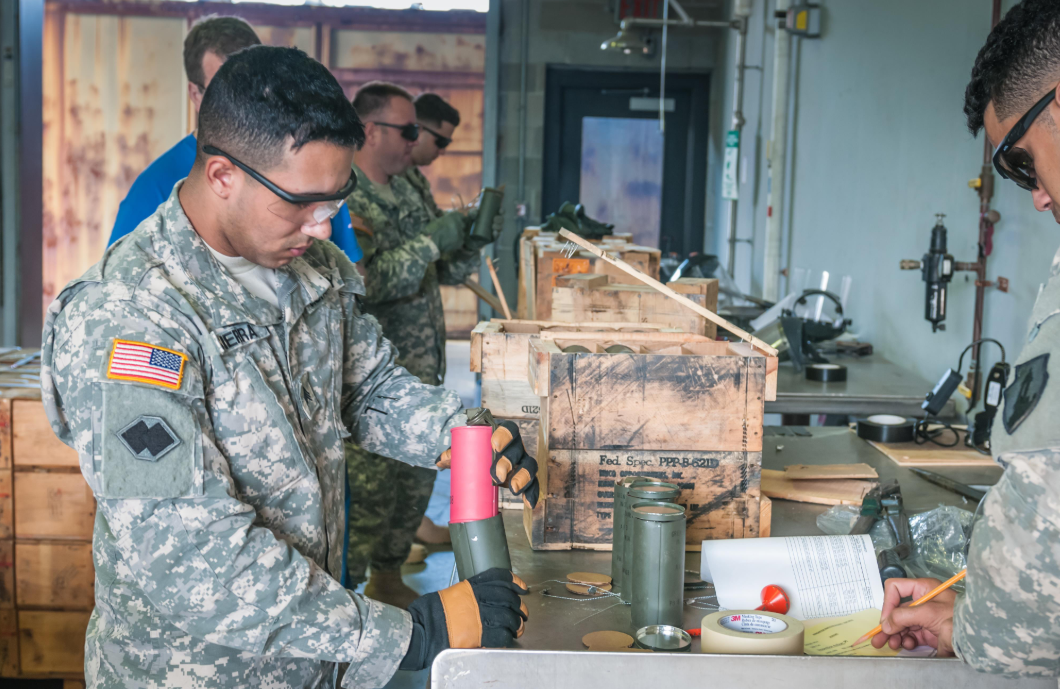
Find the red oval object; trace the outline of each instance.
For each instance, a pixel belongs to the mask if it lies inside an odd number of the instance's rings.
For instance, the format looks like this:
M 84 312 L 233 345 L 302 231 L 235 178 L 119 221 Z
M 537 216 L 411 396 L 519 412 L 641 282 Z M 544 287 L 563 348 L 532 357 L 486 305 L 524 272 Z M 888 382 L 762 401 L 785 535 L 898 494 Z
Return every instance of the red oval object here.
M 787 594 L 781 587 L 774 585 L 768 585 L 762 589 L 762 598 L 763 604 L 755 609 L 767 611 L 779 614 L 786 614 L 790 608 L 790 601 Z

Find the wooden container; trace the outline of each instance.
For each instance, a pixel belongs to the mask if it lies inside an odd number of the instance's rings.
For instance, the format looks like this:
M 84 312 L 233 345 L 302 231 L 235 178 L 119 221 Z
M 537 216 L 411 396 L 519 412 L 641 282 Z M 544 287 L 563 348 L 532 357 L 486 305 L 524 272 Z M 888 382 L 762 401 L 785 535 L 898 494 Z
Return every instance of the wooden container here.
M 20 669 L 22 676 L 82 676 L 84 669 L 84 658 L 85 636 L 91 612 L 76 611 L 18 610 L 18 621 Z
M 77 452 L 60 441 L 52 430 L 40 400 L 11 400 L 13 463 L 16 469 L 23 467 L 71 468 L 79 471 L 79 464 Z
M 94 606 L 94 568 L 92 556 L 92 546 L 90 542 L 76 543 L 19 541 L 14 548 L 15 576 L 18 582 L 17 595 L 17 607 L 52 608 L 91 610 Z
M 612 276 L 614 283 L 634 284 L 636 280 L 587 251 L 579 250 L 570 256 L 565 250 L 569 243 L 554 233 L 542 233 L 536 228 L 526 228 L 520 240 L 520 276 L 517 313 L 521 320 L 550 320 L 552 293 L 556 276 L 572 274 L 606 274 Z M 630 243 L 631 235 L 612 235 L 599 240 L 593 241 L 650 276 L 658 278 L 661 253 L 658 249 L 636 245 Z
M 534 510 L 524 509 L 524 524 L 534 549 L 611 549 L 613 482 L 626 475 L 643 475 L 675 483 L 683 489 L 678 502 L 688 509 L 687 543 L 694 548 L 706 539 L 758 537 L 763 412 L 768 378 L 776 376 L 776 361 L 741 343 L 716 342 L 701 336 L 667 333 L 602 336 L 591 333 L 544 333 L 530 341 L 529 372 L 532 389 L 542 398 L 538 464 L 543 498 Z M 633 348 L 634 354 L 607 354 L 603 350 L 618 343 Z M 561 349 L 574 343 L 589 348 L 591 353 L 567 354 Z
M 15 525 L 15 539 L 65 539 L 91 541 L 95 514 L 95 501 L 91 490 L 80 473 L 58 473 L 39 471 L 17 471 L 14 477 Z
M 652 323 L 582 323 L 493 319 L 479 323 L 471 333 L 471 372 L 481 373 L 482 395 L 482 406 L 489 408 L 495 417 L 511 419 L 538 419 L 540 398 L 530 387 L 528 373 L 529 340 L 543 332 L 591 332 L 614 333 L 641 332 L 679 332 L 674 328 Z
M 0 609 L 0 677 L 15 677 L 19 675 L 19 659 L 17 614 L 14 609 Z
M 15 608 L 15 591 L 14 542 L 10 540 L 0 540 L 0 610 Z
M 558 276 L 552 291 L 551 317 L 553 321 L 580 323 L 588 321 L 599 322 L 641 322 L 661 324 L 686 332 L 705 336 L 712 339 L 716 336 L 717 325 L 666 295 L 645 284 L 618 284 L 611 275 L 583 274 Z M 682 278 L 667 285 L 675 291 L 686 296 L 695 303 L 713 312 L 717 310 L 718 284 L 716 279 Z

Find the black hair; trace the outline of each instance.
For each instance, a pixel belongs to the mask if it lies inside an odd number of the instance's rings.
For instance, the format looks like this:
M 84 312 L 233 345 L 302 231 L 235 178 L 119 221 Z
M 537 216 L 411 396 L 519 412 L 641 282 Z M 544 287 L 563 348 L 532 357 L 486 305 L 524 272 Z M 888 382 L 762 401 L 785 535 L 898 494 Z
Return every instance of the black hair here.
M 460 124 L 460 115 L 458 111 L 437 94 L 428 92 L 417 96 L 414 101 L 417 119 L 438 124 L 445 122 L 450 123 L 455 127 Z
M 352 104 L 361 119 L 365 120 L 370 116 L 387 107 L 392 97 L 401 97 L 413 103 L 413 97 L 407 90 L 395 84 L 381 81 L 372 81 L 363 85 L 355 94 Z
M 197 139 L 199 160 L 204 160 L 203 146 L 212 145 L 250 165 L 265 170 L 279 163 L 289 146 L 295 150 L 312 141 L 324 141 L 341 147 L 356 148 L 364 143 L 364 127 L 335 77 L 323 65 L 296 48 L 257 46 L 236 53 L 221 67 L 207 89 L 200 108 Z
M 999 121 L 1026 111 L 1060 80 L 1060 3 L 1056 0 L 1023 0 L 1009 11 L 990 33 L 985 44 L 978 53 L 965 94 L 964 109 L 969 130 L 975 135 L 983 126 L 984 112 L 992 100 Z
M 240 17 L 208 15 L 195 22 L 184 40 L 183 54 L 184 66 L 188 80 L 201 88 L 205 88 L 205 76 L 202 66 L 202 61 L 206 52 L 213 52 L 223 59 L 242 49 L 256 45 L 261 45 L 261 41 L 251 26 Z

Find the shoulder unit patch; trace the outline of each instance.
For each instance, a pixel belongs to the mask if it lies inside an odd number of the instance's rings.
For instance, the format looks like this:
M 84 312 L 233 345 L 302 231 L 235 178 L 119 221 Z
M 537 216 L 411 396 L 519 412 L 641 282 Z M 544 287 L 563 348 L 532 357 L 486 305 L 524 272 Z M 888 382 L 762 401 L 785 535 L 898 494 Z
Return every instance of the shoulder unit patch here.
M 115 339 L 109 360 L 107 374 L 107 379 L 135 381 L 175 390 L 180 388 L 187 359 L 186 355 L 173 350 L 145 343 Z

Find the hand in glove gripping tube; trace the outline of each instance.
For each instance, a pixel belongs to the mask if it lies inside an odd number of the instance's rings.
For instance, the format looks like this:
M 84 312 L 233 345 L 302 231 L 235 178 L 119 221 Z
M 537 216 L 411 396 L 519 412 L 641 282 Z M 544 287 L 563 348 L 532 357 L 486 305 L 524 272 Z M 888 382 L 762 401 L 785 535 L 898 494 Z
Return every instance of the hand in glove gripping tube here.
M 449 254 L 463 247 L 467 233 L 465 224 L 466 220 L 464 216 L 456 212 L 450 212 L 442 215 L 428 224 L 424 230 L 430 237 L 442 255 Z
M 540 490 L 539 483 L 537 479 L 538 467 L 536 459 L 527 454 L 517 424 L 512 421 L 494 419 L 488 409 L 482 408 L 466 409 L 468 425 L 491 425 L 493 429 L 491 440 L 493 455 L 491 474 L 495 485 L 508 488 L 513 495 L 521 495 L 531 508 L 535 507 L 538 501 Z M 438 469 L 448 469 L 451 463 L 451 448 L 444 451 L 437 463 Z
M 507 647 L 523 633 L 529 611 L 519 596 L 529 594 L 528 586 L 518 577 L 505 569 L 493 568 L 439 592 L 425 595 L 413 601 L 408 609 L 413 621 L 413 631 L 408 650 L 400 665 L 401 670 L 420 670 L 430 666 L 437 655 L 447 648 Z

